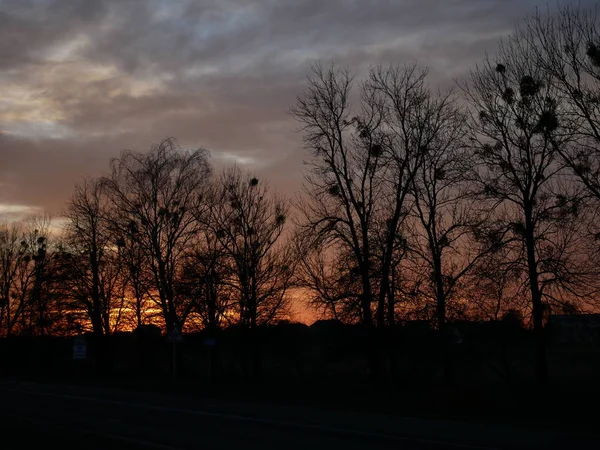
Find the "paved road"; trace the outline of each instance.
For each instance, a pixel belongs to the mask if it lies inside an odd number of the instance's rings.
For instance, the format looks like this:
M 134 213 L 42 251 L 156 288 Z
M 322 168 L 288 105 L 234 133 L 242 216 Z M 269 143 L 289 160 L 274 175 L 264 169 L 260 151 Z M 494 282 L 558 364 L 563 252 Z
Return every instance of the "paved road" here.
M 322 449 L 377 449 L 487 450 L 505 448 L 600 448 L 593 436 L 573 436 L 449 422 L 403 419 L 343 412 L 334 412 L 185 398 L 162 395 L 125 392 L 96 388 L 11 382 L 0 382 L 0 446 L 3 450 L 59 448 L 96 449 L 178 449 L 259 449 L 263 450 Z

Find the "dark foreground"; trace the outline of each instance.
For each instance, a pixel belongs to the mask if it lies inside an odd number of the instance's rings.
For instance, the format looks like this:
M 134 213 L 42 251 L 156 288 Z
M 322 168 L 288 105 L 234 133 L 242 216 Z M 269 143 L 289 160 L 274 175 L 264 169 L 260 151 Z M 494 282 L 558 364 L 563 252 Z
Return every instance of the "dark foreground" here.
M 202 400 L 154 394 L 125 392 L 112 389 L 0 381 L 0 435 L 2 450 L 59 448 L 96 449 L 311 449 L 501 449 L 505 448 L 526 449 L 586 449 L 598 448 L 598 436 L 544 431 L 529 431 L 522 428 L 467 424 L 456 422 L 390 417 L 367 414 L 294 407 L 280 407 L 230 401 Z

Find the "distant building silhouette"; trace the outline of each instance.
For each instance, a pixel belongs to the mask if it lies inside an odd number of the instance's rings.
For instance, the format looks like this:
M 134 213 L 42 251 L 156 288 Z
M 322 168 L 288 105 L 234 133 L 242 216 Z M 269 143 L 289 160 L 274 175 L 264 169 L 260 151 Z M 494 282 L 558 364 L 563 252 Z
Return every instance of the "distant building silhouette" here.
M 600 314 L 574 314 L 572 315 L 550 315 L 548 325 L 551 332 L 552 339 L 556 342 L 563 343 L 580 343 L 591 342 L 600 343 Z

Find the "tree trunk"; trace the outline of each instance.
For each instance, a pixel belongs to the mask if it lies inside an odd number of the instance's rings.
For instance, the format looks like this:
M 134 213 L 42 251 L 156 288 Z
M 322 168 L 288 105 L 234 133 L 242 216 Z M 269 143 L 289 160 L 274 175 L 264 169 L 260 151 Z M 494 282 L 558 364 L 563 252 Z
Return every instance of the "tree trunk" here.
M 435 267 L 436 289 L 436 308 L 437 324 L 439 332 L 443 332 L 446 324 L 446 300 L 444 284 L 443 280 L 443 276 L 441 272 L 440 267 Z
M 387 300 L 388 298 L 387 311 L 387 322 L 389 327 L 393 327 L 395 324 L 395 278 L 394 271 L 392 271 L 390 285 L 388 289 L 388 295 Z
M 377 352 L 378 351 L 371 309 L 372 295 L 368 268 L 363 268 L 362 275 L 362 295 L 361 299 L 362 319 L 362 324 L 365 330 L 366 338 L 366 352 L 369 374 L 372 379 L 377 380 L 380 378 L 380 371 L 379 360 Z
M 385 299 L 387 298 L 387 294 L 385 295 L 379 295 L 378 298 L 377 310 L 376 319 L 377 325 L 380 329 L 381 328 L 385 327 Z
M 362 275 L 362 285 L 361 308 L 362 316 L 361 320 L 363 325 L 370 326 L 372 325 L 372 321 L 371 304 L 372 297 L 369 276 L 364 273 Z
M 136 324 L 139 329 L 142 325 L 142 296 L 139 285 L 139 281 L 136 274 L 134 283 L 135 305 Z
M 454 343 L 446 325 L 447 319 L 446 314 L 447 310 L 445 290 L 442 271 L 441 273 L 441 260 L 436 257 L 435 264 L 436 303 L 436 314 L 438 333 L 440 340 L 440 349 L 442 353 L 443 376 L 446 383 L 452 383 L 454 380 L 454 374 L 452 358 L 452 350 Z
M 138 297 L 136 297 L 136 316 L 137 328 L 140 328 L 142 325 L 142 318 L 141 313 L 142 315 L 141 306 L 141 299 Z
M 530 205 L 526 205 L 525 216 L 525 235 L 529 281 L 532 303 L 533 327 L 535 342 L 535 379 L 538 384 L 546 384 L 548 380 L 548 373 L 546 347 L 543 319 L 543 307 L 542 296 L 539 287 L 537 263 L 535 244 L 533 217 L 533 209 Z
M 389 257 L 391 261 L 391 251 L 388 257 L 388 251 L 386 250 L 382 267 L 380 289 L 378 297 L 377 312 L 377 323 L 378 327 L 383 328 L 385 325 L 385 300 L 389 297 L 390 281 L 389 279 L 391 270 L 391 265 L 387 258 Z
M 249 307 L 250 321 L 250 326 L 253 330 L 257 325 L 257 306 L 258 300 L 257 283 L 254 272 L 253 270 L 250 277 L 251 282 L 250 303 Z
M 377 306 L 376 319 L 377 327 L 381 328 L 385 328 L 385 312 L 386 300 L 389 294 L 389 281 L 388 276 L 389 270 L 385 270 L 386 263 L 384 262 L 382 269 L 382 278 L 380 284 L 380 289 L 379 294 L 377 300 Z

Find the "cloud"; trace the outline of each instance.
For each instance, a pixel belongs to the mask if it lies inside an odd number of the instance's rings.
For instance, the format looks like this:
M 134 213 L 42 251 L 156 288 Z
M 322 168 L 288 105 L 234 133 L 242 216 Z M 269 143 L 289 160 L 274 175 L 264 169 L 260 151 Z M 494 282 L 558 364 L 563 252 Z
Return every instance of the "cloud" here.
M 11 221 L 20 220 L 33 215 L 40 214 L 41 212 L 40 208 L 33 207 L 28 205 L 8 204 L 4 204 L 0 203 L 0 223 L 11 222 Z
M 453 77 L 462 77 L 487 49 L 492 51 L 499 36 L 510 31 L 516 22 L 534 9 L 534 0 L 376 0 L 369 2 L 354 0 L 295 0 L 289 3 L 278 0 L 74 0 L 67 2 L 52 0 L 5 0 L 0 7 L 0 89 L 4 94 L 0 100 L 0 204 L 39 207 L 58 214 L 74 185 L 83 175 L 97 175 L 106 170 L 110 158 L 124 148 L 143 150 L 162 137 L 175 136 L 183 146 L 209 148 L 217 165 L 233 162 L 253 168 L 271 180 L 272 185 L 290 194 L 300 186 L 303 154 L 297 126 L 286 112 L 302 88 L 310 63 L 316 60 L 333 61 L 351 66 L 360 73 L 372 63 L 414 60 L 431 67 L 432 82 L 447 85 Z

